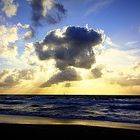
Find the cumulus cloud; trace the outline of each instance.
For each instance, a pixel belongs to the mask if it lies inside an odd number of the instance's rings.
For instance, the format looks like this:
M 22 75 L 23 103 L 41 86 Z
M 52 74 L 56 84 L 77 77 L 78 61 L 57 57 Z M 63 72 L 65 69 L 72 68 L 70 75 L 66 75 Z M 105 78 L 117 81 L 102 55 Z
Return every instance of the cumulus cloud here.
M 0 87 L 13 87 L 19 84 L 25 80 L 29 80 L 33 79 L 33 77 L 34 71 L 29 69 L 24 70 L 20 70 L 14 69 L 16 70 L 4 70 L 0 72 Z
M 41 63 L 38 58 L 36 54 L 34 44 L 32 43 L 29 43 L 25 44 L 24 52 L 21 56 L 20 58 L 22 62 L 23 61 L 27 64 L 31 65 L 29 66 L 41 65 Z
M 24 35 L 24 39 L 27 40 L 33 37 L 34 36 L 34 32 L 31 30 L 29 31 L 27 31 Z
M 43 41 L 35 43 L 35 50 L 37 54 L 39 59 L 43 61 L 44 60 L 48 60 L 52 59 L 55 60 L 56 65 L 55 65 L 60 71 L 61 72 L 53 76 L 46 83 L 42 84 L 42 87 L 47 86 L 48 86 L 55 83 L 62 82 L 70 80 L 77 80 L 77 78 L 75 70 L 70 69 L 70 67 L 77 68 L 79 68 L 90 69 L 92 65 L 96 62 L 95 58 L 94 47 L 99 44 L 102 43 L 102 35 L 96 31 L 90 28 L 91 29 L 89 29 L 85 27 L 79 27 L 71 26 L 63 28 L 63 30 L 59 29 L 53 30 L 48 33 Z M 71 75 L 71 77 L 68 76 L 66 79 L 65 75 Z M 71 78 L 73 79 L 68 79 Z
M 41 87 L 50 86 L 53 84 L 56 84 L 60 82 L 68 81 L 72 81 L 81 79 L 77 77 L 77 73 L 75 68 L 82 68 L 86 69 L 90 69 L 93 64 L 94 64 L 96 60 L 95 59 L 94 47 L 101 43 L 102 43 L 102 35 L 96 31 L 90 28 L 91 29 L 89 29 L 85 27 L 80 27 L 68 26 L 70 27 L 66 27 L 62 29 L 64 30 L 58 29 L 48 32 L 44 40 L 40 42 L 37 42 L 34 44 L 36 53 L 39 59 L 43 61 L 44 60 L 48 60 L 52 59 L 55 60 L 56 65 L 55 63 L 56 68 L 58 68 L 60 72 L 51 77 L 48 81 L 41 85 Z M 69 68 L 73 66 L 74 69 Z
M 102 68 L 100 67 L 96 67 L 98 68 L 93 68 L 91 71 L 92 75 L 94 79 L 101 78 L 103 73 L 102 72 Z
M 44 22 L 46 22 L 50 24 L 54 24 L 60 22 L 63 17 L 66 13 L 66 11 L 63 5 L 57 1 L 55 0 L 29 0 L 30 4 L 32 8 L 33 13 L 32 14 L 32 18 L 34 25 L 40 25 Z
M 58 84 L 59 82 L 70 81 L 74 81 L 81 80 L 81 78 L 78 74 L 75 69 L 71 68 L 68 68 L 64 70 L 59 72 L 60 73 L 58 73 L 54 75 L 46 82 L 41 85 L 41 87 L 48 87 L 52 85 L 53 84 Z
M 17 3 L 13 0 L 1 0 L 0 2 L 3 7 L 2 7 L 1 11 L 4 12 L 4 13 L 7 17 L 11 17 L 16 15 L 18 7 L 19 6 L 18 3 Z
M 30 26 L 30 25 L 27 24 L 23 25 L 21 23 L 17 23 L 19 24 L 11 26 L 0 25 L 0 53 L 1 57 L 7 57 L 5 58 L 16 57 L 18 55 L 18 51 L 17 42 L 18 41 L 22 39 L 29 39 L 33 36 L 33 32 Z
M 8 57 L 12 56 L 13 57 L 17 55 L 17 47 L 15 43 L 18 39 L 17 27 L 7 27 L 3 25 L 1 26 L 0 27 L 0 55 L 2 55 Z
M 21 35 L 22 37 L 20 38 L 27 40 L 32 38 L 33 36 L 34 38 L 34 30 L 31 25 L 27 24 L 21 25 L 23 24 L 19 23 L 17 25 L 18 29 L 22 31 L 23 33 Z
M 38 41 L 35 45 L 36 48 L 36 52 L 40 60 L 42 60 L 55 59 L 56 63 L 56 67 L 60 69 L 60 70 L 64 69 L 69 66 L 72 66 L 81 68 L 85 68 L 89 69 L 94 62 L 95 64 L 95 55 L 93 49 L 93 47 L 101 43 L 102 41 L 102 39 L 101 34 L 100 34 L 92 29 L 82 28 L 84 27 L 79 27 L 69 26 L 62 30 L 59 29 L 49 32 L 43 41 L 39 43 Z

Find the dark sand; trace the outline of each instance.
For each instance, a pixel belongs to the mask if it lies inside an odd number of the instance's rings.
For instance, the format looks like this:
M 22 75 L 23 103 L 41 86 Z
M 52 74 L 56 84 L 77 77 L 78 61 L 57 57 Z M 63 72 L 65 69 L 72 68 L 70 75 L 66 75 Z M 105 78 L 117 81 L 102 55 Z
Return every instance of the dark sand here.
M 55 119 L 51 119 L 40 117 L 30 117 L 24 116 L 4 115 L 0 115 L 0 135 L 5 138 L 10 136 L 12 138 L 18 138 L 18 136 L 20 140 L 22 138 L 27 138 L 30 136 L 36 138 L 40 138 L 47 137 L 44 139 L 48 139 L 48 137 L 52 137 L 50 139 L 54 138 L 56 139 L 60 137 L 66 138 L 64 139 L 70 139 L 68 138 L 73 137 L 77 136 L 80 137 L 85 136 L 87 137 L 92 136 L 92 138 L 115 138 L 113 139 L 119 138 L 134 139 L 132 140 L 138 139 L 140 140 L 140 125 L 123 123 L 110 122 L 102 121 L 74 120 Z

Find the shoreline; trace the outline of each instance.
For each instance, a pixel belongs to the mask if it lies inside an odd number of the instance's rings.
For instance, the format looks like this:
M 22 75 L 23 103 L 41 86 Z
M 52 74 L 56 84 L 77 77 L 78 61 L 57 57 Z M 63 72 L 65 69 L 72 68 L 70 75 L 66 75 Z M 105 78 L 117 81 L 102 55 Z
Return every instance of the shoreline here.
M 64 93 L 66 94 L 62 93 L 61 94 L 59 93 L 23 93 L 25 92 L 21 93 L 20 92 L 18 93 L 14 93 L 6 92 L 4 93 L 0 92 L 0 96 L 85 96 L 85 97 L 88 96 L 95 96 L 99 97 L 97 96 L 102 97 L 100 96 L 107 97 L 105 96 L 110 97 L 138 97 L 139 99 L 140 95 L 138 94 L 124 94 L 126 95 L 119 93 L 121 94 L 115 93 L 111 94 L 95 93 L 89 94 L 87 93 L 86 95 L 83 93 L 78 93 L 80 94 L 76 93 L 78 94 Z
M 0 124 L 17 124 L 34 125 L 73 125 L 86 126 L 97 127 L 112 128 L 121 129 L 136 130 L 140 131 L 140 124 L 125 123 L 119 122 L 102 121 L 92 120 L 88 120 L 72 119 L 55 119 L 43 117 L 31 116 L 26 116 L 10 115 L 0 115 Z
M 60 119 L 53 119 L 41 117 L 35 117 L 8 115 L 0 115 L 0 127 L 1 137 L 8 137 L 9 139 L 9 133 L 11 138 L 19 138 L 19 136 L 26 139 L 30 137 L 38 138 L 45 137 L 58 138 L 62 138 L 66 135 L 65 140 L 68 136 L 68 138 L 75 138 L 75 135 L 77 138 L 82 137 L 82 138 L 85 136 L 90 138 L 92 135 L 92 137 L 105 138 L 117 138 L 140 139 L 140 125 L 136 124 L 121 123 L 101 121 L 96 121 L 80 120 Z

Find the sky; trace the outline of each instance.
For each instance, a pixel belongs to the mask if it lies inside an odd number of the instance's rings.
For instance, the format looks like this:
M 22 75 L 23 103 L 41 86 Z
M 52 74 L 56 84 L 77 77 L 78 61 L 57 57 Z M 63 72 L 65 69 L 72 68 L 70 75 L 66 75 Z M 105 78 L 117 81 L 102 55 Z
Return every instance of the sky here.
M 86 95 L 91 94 L 98 94 L 113 95 L 117 94 L 122 95 L 140 95 L 140 13 L 140 0 L 67 0 L 5 0 L 0 0 L 0 93 L 23 94 L 82 94 Z

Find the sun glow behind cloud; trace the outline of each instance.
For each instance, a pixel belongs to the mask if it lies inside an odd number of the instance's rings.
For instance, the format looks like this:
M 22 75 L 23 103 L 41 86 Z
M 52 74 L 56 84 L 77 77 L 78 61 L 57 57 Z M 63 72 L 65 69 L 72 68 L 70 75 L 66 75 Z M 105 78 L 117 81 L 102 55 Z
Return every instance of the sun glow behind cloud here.
M 21 5 L 15 0 L 0 1 L 0 3 L 1 10 L 0 11 L 0 19 L 2 16 L 5 22 L 0 24 L 0 93 L 6 93 L 19 94 L 21 93 L 28 94 L 92 94 L 139 94 L 140 90 L 140 51 L 137 46 L 140 41 L 138 40 L 132 41 L 128 41 L 122 45 L 113 41 L 112 42 L 112 37 L 105 35 L 106 32 L 101 29 L 94 29 L 87 24 L 83 26 L 77 26 L 78 24 L 71 26 L 61 26 L 60 28 L 54 25 L 60 24 L 68 11 L 65 9 L 65 5 L 54 0 L 40 0 L 42 1 L 30 0 L 26 1 L 31 10 L 30 21 L 29 23 L 24 24 L 19 21 L 15 24 L 11 19 L 17 15 Z M 104 2 L 101 0 L 98 2 L 95 1 L 94 6 L 86 10 L 87 12 L 87 16 L 113 3 L 113 0 L 107 0 Z M 43 29 L 45 33 L 42 37 L 37 38 L 37 32 L 41 34 Z M 51 30 L 47 27 L 54 26 Z M 10 8 L 7 12 L 7 5 Z M 39 10 L 39 15 L 35 12 Z M 10 18 L 11 22 L 8 22 Z

